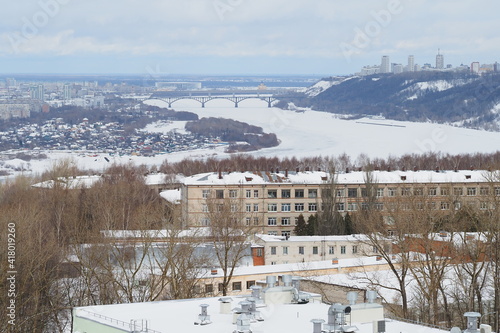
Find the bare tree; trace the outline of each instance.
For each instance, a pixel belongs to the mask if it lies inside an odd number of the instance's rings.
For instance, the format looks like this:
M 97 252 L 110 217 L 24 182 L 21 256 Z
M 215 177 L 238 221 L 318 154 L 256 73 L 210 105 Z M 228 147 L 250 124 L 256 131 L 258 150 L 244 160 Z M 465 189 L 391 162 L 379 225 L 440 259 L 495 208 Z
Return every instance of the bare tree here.
M 217 264 L 221 267 L 223 274 L 223 279 L 221 284 L 222 294 L 227 295 L 229 285 L 232 279 L 235 268 L 239 265 L 242 259 L 249 254 L 249 243 L 246 238 L 254 234 L 254 228 L 247 218 L 247 214 L 244 213 L 242 205 L 242 199 L 226 198 L 211 196 L 206 200 L 208 211 L 206 215 L 209 220 L 208 234 L 214 249 Z

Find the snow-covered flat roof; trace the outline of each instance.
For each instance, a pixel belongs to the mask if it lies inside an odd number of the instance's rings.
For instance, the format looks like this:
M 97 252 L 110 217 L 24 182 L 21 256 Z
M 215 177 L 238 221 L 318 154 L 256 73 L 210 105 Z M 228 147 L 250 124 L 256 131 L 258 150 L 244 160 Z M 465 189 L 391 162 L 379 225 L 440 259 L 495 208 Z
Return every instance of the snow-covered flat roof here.
M 324 184 L 330 181 L 330 176 L 327 172 L 321 171 L 306 171 L 302 172 L 288 171 L 281 171 L 277 172 L 223 172 L 219 175 L 217 172 L 197 174 L 184 179 L 184 184 L 189 185 L 213 185 L 274 184 Z M 369 172 L 374 182 L 380 184 L 431 183 L 470 183 L 487 182 L 493 180 L 500 181 L 500 171 L 491 172 L 484 170 L 465 170 L 433 171 L 429 170 L 415 171 L 399 171 L 375 171 Z M 367 172 L 360 171 L 336 173 L 334 182 L 338 184 L 366 184 Z
M 160 196 L 167 201 L 171 203 L 176 204 L 180 203 L 181 197 L 181 191 L 178 189 L 174 189 L 176 190 L 167 190 L 160 192 Z
M 32 185 L 33 187 L 51 189 L 49 188 L 53 188 L 57 184 L 62 187 L 69 189 L 78 189 L 89 188 L 93 186 L 103 178 L 98 175 L 90 175 L 88 176 L 62 177 L 57 178 L 57 180 L 50 180 L 39 183 Z
M 221 315 L 219 297 L 208 298 L 125 304 L 81 307 L 74 310 L 74 316 L 81 318 L 85 318 L 105 325 L 118 325 L 117 320 L 123 323 L 129 323 L 133 320 L 148 320 L 148 328 L 163 333 L 174 332 L 221 333 L 226 332 L 230 333 L 236 330 L 236 326 L 233 322 L 233 313 Z M 317 302 L 311 302 L 307 304 L 274 304 L 270 305 L 258 304 L 257 309 L 265 320 L 263 321 L 251 323 L 249 328 L 254 332 L 279 332 L 300 333 L 313 331 L 312 319 L 322 319 L 327 322 L 329 305 Z M 408 332 L 417 333 L 438 333 L 446 331 L 390 320 L 386 321 L 386 333 Z M 201 312 L 200 304 L 207 304 L 211 323 L 207 325 L 195 325 L 194 322 L 198 320 L 198 316 Z M 358 333 L 373 333 L 373 322 L 368 323 L 351 323 L 359 329 Z M 239 307 L 239 302 L 244 301 L 246 297 L 236 297 L 232 296 L 231 309 Z M 74 324 L 79 325 L 77 317 Z M 110 321 L 114 319 L 114 324 Z
M 353 242 L 358 241 L 367 241 L 368 237 L 364 234 L 342 235 L 315 236 L 289 236 L 288 238 L 285 236 L 270 235 L 264 234 L 257 234 L 256 237 L 260 238 L 262 241 L 267 242 L 316 242 L 329 241 L 333 242 L 344 241 Z
M 337 268 L 377 265 L 383 265 L 387 263 L 385 260 L 377 260 L 377 257 L 373 256 L 374 257 L 365 257 L 338 259 L 338 264 L 333 264 L 331 260 L 315 261 L 283 264 L 271 265 L 249 266 L 240 266 L 235 268 L 233 276 L 268 274 L 289 274 L 290 272 L 309 271 L 312 276 L 315 270 L 319 270 Z M 222 270 L 218 269 L 217 275 L 210 275 L 213 277 L 223 277 Z

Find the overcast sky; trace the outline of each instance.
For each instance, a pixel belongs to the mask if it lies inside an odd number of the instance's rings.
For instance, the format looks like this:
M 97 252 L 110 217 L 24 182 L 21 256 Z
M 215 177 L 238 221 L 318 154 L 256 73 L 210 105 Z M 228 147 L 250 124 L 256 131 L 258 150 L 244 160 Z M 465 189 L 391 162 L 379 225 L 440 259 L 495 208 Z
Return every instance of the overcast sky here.
M 446 64 L 457 65 L 474 61 L 485 63 L 500 61 L 500 2 L 492 0 L 282 0 L 20 0 L 16 1 L 3 1 L 0 13 L 0 73 L 127 73 L 152 74 L 319 74 L 323 75 L 348 74 L 358 71 L 361 66 L 379 64 L 382 55 L 390 55 L 391 62 L 406 63 L 408 54 L 414 54 L 416 63 L 435 63 L 435 56 L 439 47 L 444 55 Z

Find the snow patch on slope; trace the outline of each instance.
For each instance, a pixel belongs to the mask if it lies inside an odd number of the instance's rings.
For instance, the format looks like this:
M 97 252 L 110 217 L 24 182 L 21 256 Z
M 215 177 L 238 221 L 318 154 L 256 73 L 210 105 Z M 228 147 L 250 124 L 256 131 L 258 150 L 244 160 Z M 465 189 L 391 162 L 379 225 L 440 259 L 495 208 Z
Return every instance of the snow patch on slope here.
M 306 95 L 310 97 L 314 97 L 333 86 L 341 83 L 354 77 L 332 77 L 328 79 L 323 79 L 307 89 L 305 92 Z
M 446 80 L 427 81 L 421 82 L 417 82 L 413 84 L 400 92 L 404 93 L 414 93 L 406 100 L 414 100 L 428 92 L 439 92 L 443 91 L 472 82 L 472 79 L 466 80 L 452 80 L 454 81 Z M 406 81 L 409 83 L 412 81 Z

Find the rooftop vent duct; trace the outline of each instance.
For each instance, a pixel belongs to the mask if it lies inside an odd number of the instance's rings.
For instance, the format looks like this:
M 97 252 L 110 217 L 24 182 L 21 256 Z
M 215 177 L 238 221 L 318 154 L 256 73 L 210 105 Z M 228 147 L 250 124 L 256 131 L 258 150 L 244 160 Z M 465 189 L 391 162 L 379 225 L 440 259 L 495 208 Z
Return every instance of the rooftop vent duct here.
M 292 286 L 296 289 L 298 290 L 296 291 L 300 291 L 300 282 L 301 278 L 297 276 L 293 277 L 292 278 Z
M 366 294 L 367 302 L 371 304 L 375 303 L 376 300 L 378 296 L 376 291 L 370 290 L 366 292 Z
M 463 316 L 467 318 L 467 329 L 463 332 L 466 333 L 478 333 L 480 332 L 478 328 L 478 321 L 481 316 L 481 314 L 477 312 L 466 312 Z
M 276 277 L 274 276 L 266 276 L 266 283 L 268 288 L 272 288 L 275 287 L 276 281 Z
M 347 293 L 347 300 L 348 300 L 350 305 L 355 305 L 358 298 L 358 292 L 354 291 L 351 291 Z
M 492 333 L 492 327 L 490 325 L 482 324 L 480 326 L 480 333 Z
M 249 288 L 252 290 L 252 297 L 256 298 L 254 299 L 259 299 L 261 298 L 261 294 L 262 288 L 261 286 L 254 285 Z
M 207 304 L 202 304 L 200 305 L 201 309 L 201 313 L 198 316 L 198 321 L 195 322 L 195 325 L 206 325 L 211 323 L 210 318 L 209 314 L 208 316 L 208 311 L 207 309 L 209 305 Z
M 250 329 L 251 317 L 245 313 L 241 313 L 237 318 L 236 322 L 237 328 L 236 332 L 241 333 L 250 333 L 251 331 Z
M 261 315 L 259 311 L 257 311 L 256 301 L 258 301 L 253 297 L 249 297 L 246 299 L 249 304 L 249 313 L 251 317 L 252 321 L 262 321 L 264 320 Z
M 232 298 L 230 297 L 223 297 L 218 300 L 220 303 L 220 313 L 223 314 L 230 314 L 231 312 L 231 306 Z
M 350 326 L 346 326 L 346 315 L 350 315 L 351 311 L 351 306 L 344 306 L 338 303 L 331 305 L 328 310 L 328 323 L 323 325 L 324 327 L 324 331 L 329 332 L 353 332 L 357 330 L 357 328 Z
M 251 303 L 247 301 L 243 301 L 239 303 L 241 306 L 241 312 L 244 313 L 250 313 L 251 311 Z
M 285 287 L 292 287 L 292 276 L 290 275 L 283 275 L 282 277 L 282 281 Z
M 313 333 L 322 333 L 322 325 L 324 322 L 324 320 L 322 319 L 312 319 L 311 321 L 313 324 Z

